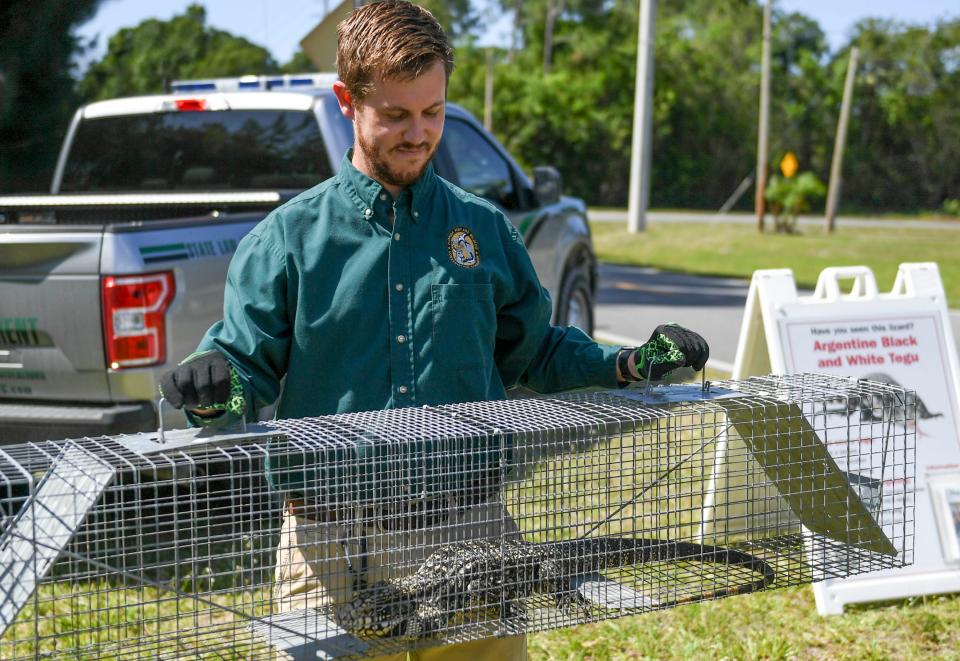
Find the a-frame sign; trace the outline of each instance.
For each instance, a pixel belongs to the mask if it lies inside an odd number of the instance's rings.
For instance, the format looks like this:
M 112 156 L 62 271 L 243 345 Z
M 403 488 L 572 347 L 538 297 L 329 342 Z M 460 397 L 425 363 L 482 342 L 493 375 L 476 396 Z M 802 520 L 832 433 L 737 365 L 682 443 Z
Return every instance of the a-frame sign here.
M 850 579 L 823 581 L 814 587 L 820 613 L 842 613 L 845 604 L 960 591 L 960 369 L 945 296 L 937 265 L 933 263 L 902 263 L 891 292 L 879 292 L 872 271 L 864 266 L 825 268 L 812 295 L 799 295 L 791 270 L 756 270 L 751 281 L 732 378 L 773 373 L 821 372 L 896 383 L 916 392 L 915 433 L 916 482 L 913 489 L 884 483 L 882 498 L 914 497 L 913 520 L 915 536 L 912 566 L 900 570 L 880 572 Z

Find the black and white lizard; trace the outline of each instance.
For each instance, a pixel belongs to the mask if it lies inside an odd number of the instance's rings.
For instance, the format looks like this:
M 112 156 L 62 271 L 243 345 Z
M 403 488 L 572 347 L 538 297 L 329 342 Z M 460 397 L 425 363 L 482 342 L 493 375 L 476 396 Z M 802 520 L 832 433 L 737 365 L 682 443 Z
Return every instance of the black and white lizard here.
M 828 410 L 829 413 L 845 413 L 849 419 L 857 411 L 860 415 L 860 420 L 864 422 L 878 422 L 888 418 L 898 422 L 910 420 L 915 423 L 918 419 L 943 418 L 943 412 L 931 412 L 916 392 L 908 390 L 903 397 L 895 391 L 886 391 L 878 394 L 864 388 L 864 391 L 834 400 L 845 404 L 845 409 Z M 865 375 L 862 379 L 902 388 L 901 384 L 887 373 L 875 372 Z
M 660 608 L 757 591 L 771 584 L 777 576 L 771 566 L 759 558 L 738 550 L 694 543 L 642 538 L 594 537 L 575 540 L 536 544 L 513 541 L 472 541 L 448 544 L 433 552 L 413 574 L 370 585 L 359 590 L 351 600 L 337 607 L 335 617 L 341 627 L 357 636 L 372 638 L 390 637 L 429 638 L 456 622 L 460 614 L 495 611 L 503 621 L 512 618 L 523 622 L 522 599 L 536 595 L 549 595 L 560 610 L 574 614 L 576 608 L 586 609 L 585 600 L 578 593 L 575 579 L 608 569 L 659 561 L 692 561 L 745 568 L 757 574 L 754 580 L 657 603 Z

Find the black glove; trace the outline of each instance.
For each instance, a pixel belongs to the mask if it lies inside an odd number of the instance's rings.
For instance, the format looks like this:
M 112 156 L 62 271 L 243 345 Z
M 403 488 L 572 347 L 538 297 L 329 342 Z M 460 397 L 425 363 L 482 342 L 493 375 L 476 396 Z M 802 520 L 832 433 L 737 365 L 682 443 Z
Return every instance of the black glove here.
M 161 377 L 160 388 L 161 395 L 175 408 L 207 408 L 219 405 L 224 406 L 230 397 L 231 379 L 230 365 L 219 351 L 211 350 L 187 358 L 175 369 L 167 372 Z
M 698 371 L 704 368 L 709 356 L 709 348 L 704 338 L 697 333 L 673 323 L 658 326 L 645 344 L 635 350 L 635 364 L 641 380 L 646 379 L 648 372 L 653 380 L 659 380 L 676 368 L 688 366 Z

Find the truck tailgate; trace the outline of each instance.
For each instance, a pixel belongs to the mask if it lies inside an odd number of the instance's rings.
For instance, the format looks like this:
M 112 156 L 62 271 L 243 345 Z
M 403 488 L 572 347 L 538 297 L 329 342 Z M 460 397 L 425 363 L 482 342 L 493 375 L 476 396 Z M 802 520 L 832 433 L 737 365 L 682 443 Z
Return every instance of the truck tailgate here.
M 103 228 L 21 227 L 0 228 L 0 400 L 45 400 L 106 401 L 110 399 L 105 366 L 101 311 L 99 265 Z

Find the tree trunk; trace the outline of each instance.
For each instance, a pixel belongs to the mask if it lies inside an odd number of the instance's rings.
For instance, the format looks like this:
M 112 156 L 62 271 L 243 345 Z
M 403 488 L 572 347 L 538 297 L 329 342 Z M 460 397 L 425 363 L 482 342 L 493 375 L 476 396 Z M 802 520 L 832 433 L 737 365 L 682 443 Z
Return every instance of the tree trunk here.
M 548 0 L 544 34 L 543 71 L 544 75 L 548 75 L 551 71 L 552 63 L 553 35 L 556 21 L 563 12 L 565 0 Z
M 524 0 L 514 0 L 514 23 L 511 38 L 510 48 L 507 57 L 507 62 L 512 62 L 515 56 L 515 53 L 523 47 L 523 35 L 526 22 L 526 16 L 524 12 Z

